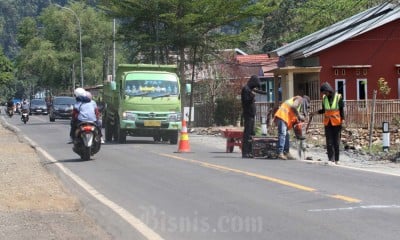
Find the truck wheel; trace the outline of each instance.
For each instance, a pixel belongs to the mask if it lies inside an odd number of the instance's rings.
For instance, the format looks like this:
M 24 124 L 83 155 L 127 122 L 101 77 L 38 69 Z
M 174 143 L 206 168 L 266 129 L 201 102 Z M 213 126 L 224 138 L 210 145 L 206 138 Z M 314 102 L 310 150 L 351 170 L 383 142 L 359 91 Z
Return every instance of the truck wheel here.
M 120 126 L 118 122 L 115 126 L 115 139 L 116 139 L 118 143 L 126 143 L 126 132 L 124 130 L 120 129 Z
M 107 142 L 111 142 L 112 141 L 113 133 L 113 129 L 111 124 L 107 121 L 105 121 L 106 125 L 105 123 L 105 139 Z
M 154 136 L 153 139 L 155 142 L 160 142 L 161 141 L 161 137 L 159 136 Z
M 118 143 L 122 143 L 120 144 L 126 143 L 126 134 L 124 130 L 119 130 L 118 139 Z
M 177 144 L 178 140 L 178 132 L 176 132 L 170 135 L 170 139 L 168 140 L 170 140 L 170 144 L 174 145 Z

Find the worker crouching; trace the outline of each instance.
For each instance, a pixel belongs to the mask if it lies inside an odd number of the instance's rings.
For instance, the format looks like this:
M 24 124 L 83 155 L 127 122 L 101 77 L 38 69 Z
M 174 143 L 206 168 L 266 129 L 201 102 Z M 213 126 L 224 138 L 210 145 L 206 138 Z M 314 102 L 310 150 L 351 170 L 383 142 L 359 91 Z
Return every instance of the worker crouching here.
M 277 111 L 274 116 L 274 119 L 277 125 L 278 129 L 278 145 L 277 150 L 278 158 L 284 160 L 291 159 L 289 160 L 295 159 L 290 153 L 290 139 L 289 130 L 291 130 L 296 123 L 300 122 L 304 122 L 308 115 L 308 111 L 310 104 L 310 98 L 305 95 L 303 96 L 295 96 L 289 99 L 282 103 Z

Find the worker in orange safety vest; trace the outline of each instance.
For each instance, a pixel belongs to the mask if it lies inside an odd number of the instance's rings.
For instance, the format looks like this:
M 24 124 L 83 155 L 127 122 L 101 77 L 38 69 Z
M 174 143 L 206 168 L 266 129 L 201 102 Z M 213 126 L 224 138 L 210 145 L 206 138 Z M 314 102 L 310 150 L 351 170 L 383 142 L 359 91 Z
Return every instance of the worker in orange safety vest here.
M 303 96 L 295 96 L 289 99 L 282 103 L 277 111 L 274 116 L 274 119 L 278 127 L 278 145 L 277 150 L 278 158 L 284 160 L 291 159 L 295 159 L 290 153 L 290 139 L 289 130 L 293 128 L 296 123 L 305 121 L 308 115 L 308 111 L 310 104 L 310 98 L 305 95 Z

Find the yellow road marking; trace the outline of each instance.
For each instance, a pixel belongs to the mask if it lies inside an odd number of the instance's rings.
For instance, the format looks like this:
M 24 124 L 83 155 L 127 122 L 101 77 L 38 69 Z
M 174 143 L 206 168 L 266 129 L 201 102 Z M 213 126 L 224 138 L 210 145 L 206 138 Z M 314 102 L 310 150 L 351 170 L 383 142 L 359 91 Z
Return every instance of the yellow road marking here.
M 332 198 L 343 200 L 347 202 L 357 203 L 362 201 L 358 199 L 357 199 L 342 195 L 326 195 Z
M 209 168 L 215 169 L 221 171 L 225 171 L 232 172 L 249 176 L 268 181 L 280 184 L 286 186 L 305 191 L 318 193 L 316 189 L 298 184 L 280 179 L 259 174 L 238 169 L 228 167 L 224 166 L 200 161 L 181 157 L 174 155 L 169 154 L 159 153 L 159 155 L 172 158 L 179 160 L 193 163 L 202 166 Z M 333 198 L 343 200 L 347 202 L 356 203 L 361 202 L 361 200 L 354 198 L 346 196 L 340 195 L 324 195 Z

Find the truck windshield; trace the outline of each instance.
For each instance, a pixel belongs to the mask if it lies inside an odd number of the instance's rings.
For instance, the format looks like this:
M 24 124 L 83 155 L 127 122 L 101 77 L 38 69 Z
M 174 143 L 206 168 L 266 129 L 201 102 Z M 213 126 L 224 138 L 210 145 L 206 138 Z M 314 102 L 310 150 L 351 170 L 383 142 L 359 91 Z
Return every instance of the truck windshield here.
M 178 89 L 178 84 L 176 81 L 156 80 L 130 80 L 126 82 L 125 91 L 125 95 L 132 96 L 146 96 L 153 97 L 164 96 L 177 95 L 179 94 Z

